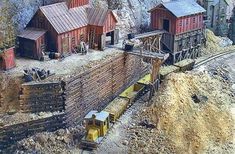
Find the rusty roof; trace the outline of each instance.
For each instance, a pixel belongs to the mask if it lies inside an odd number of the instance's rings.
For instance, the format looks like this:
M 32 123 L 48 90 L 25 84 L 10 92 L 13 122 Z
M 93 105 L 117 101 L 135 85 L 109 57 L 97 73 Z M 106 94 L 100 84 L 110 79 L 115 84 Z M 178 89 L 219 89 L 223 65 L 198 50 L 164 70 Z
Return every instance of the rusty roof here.
M 47 19 L 59 34 L 62 33 L 76 29 L 87 25 L 88 23 L 86 8 L 88 6 L 82 6 L 70 9 L 69 10 L 67 6 L 65 2 L 57 3 L 50 5 L 40 7 L 41 12 L 44 14 Z
M 54 28 L 58 34 L 59 34 L 83 27 L 88 25 L 103 26 L 106 20 L 109 13 L 112 13 L 116 21 L 118 21 L 117 20 L 112 11 L 107 9 L 95 8 L 89 7 L 89 5 L 81 6 L 70 9 L 68 7 L 65 1 L 60 3 L 57 3 L 50 5 L 40 7 L 41 12 L 42 12 L 50 23 Z
M 104 25 L 109 13 L 111 13 L 116 21 L 117 21 L 117 20 L 112 11 L 107 9 L 97 8 L 87 8 L 87 12 L 88 16 L 89 25 L 101 26 L 105 26 Z
M 28 28 L 24 30 L 23 30 L 21 34 L 17 36 L 19 37 L 28 39 L 32 40 L 36 40 L 45 34 L 47 31 L 42 29 L 34 28 Z

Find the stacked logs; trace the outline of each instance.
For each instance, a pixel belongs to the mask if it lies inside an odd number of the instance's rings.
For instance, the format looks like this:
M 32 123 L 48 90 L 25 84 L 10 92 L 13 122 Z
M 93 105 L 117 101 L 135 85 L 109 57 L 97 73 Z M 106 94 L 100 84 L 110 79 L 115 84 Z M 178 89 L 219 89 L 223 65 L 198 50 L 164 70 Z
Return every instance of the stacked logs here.
M 86 114 L 91 110 L 101 110 L 105 108 L 105 106 L 115 98 L 123 91 L 130 86 L 138 81 L 139 79 L 147 74 L 147 69 L 141 61 L 141 59 L 135 56 L 122 54 L 124 55 L 117 56 L 85 72 L 73 76 L 63 81 L 42 83 L 28 83 L 22 85 L 22 93 L 20 96 L 20 104 L 22 112 L 32 113 L 61 111 L 59 115 L 53 116 L 51 117 L 13 125 L 0 128 L 0 150 L 9 146 L 19 140 L 39 132 L 46 131 L 54 131 L 61 128 L 72 126 L 77 122 L 81 121 Z
M 28 113 L 47 112 L 51 112 L 60 111 L 64 110 L 64 102 L 62 94 L 63 94 L 63 91 L 61 87 L 61 83 L 59 82 L 52 82 L 50 83 L 32 83 L 22 84 L 22 95 L 20 95 L 20 105 L 22 112 Z
M 65 124 L 64 123 L 64 114 L 57 114 L 59 115 L 54 115 L 50 117 L 45 118 L 31 121 L 17 124 L 1 127 L 0 128 L 0 150 L 3 149 L 5 149 L 12 145 L 18 141 L 23 139 L 36 133 L 47 131 L 51 132 L 59 129 L 64 128 Z
M 73 125 L 77 121 L 81 121 L 84 116 L 91 110 L 101 110 L 111 101 L 116 97 L 124 90 L 139 80 L 142 76 L 146 74 L 147 72 L 146 68 L 142 64 L 141 59 L 135 56 L 123 54 L 97 66 L 88 71 L 78 75 L 73 76 L 68 81 L 63 81 L 65 86 L 64 85 L 65 92 L 64 90 L 65 98 L 65 109 L 67 121 L 65 122 L 69 125 Z

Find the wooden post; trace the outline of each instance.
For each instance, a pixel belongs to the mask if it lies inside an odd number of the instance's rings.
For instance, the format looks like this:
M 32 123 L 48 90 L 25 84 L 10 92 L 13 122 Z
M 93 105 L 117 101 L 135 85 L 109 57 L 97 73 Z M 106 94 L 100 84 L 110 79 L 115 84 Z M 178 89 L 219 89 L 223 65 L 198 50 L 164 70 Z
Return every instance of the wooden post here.
M 103 51 L 106 45 L 106 34 L 102 34 L 100 38 L 99 47 L 100 50 Z
M 151 78 L 151 82 L 154 83 L 158 78 L 159 69 L 161 64 L 161 60 L 157 59 L 152 59 L 152 71 Z

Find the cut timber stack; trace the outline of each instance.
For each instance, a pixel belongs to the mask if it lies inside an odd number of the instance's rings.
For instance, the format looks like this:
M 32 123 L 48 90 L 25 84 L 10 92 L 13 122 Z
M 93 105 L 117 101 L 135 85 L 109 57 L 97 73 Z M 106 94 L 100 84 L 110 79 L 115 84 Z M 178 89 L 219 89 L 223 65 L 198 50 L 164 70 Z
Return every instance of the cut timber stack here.
M 49 83 L 32 83 L 22 84 L 22 95 L 20 95 L 20 105 L 22 112 L 29 112 L 33 113 L 40 112 L 49 112 L 60 111 L 64 110 L 64 108 L 63 91 L 61 87 L 61 83 L 59 82 L 53 82 Z
M 141 59 L 135 56 L 122 54 L 122 55 L 116 57 L 97 66 L 86 72 L 76 75 L 72 77 L 66 81 L 63 81 L 65 86 L 64 85 L 65 93 L 65 109 L 67 121 L 66 122 L 67 124 L 72 125 L 77 121 L 81 121 L 84 116 L 91 110 L 101 110 L 111 101 L 127 88 L 136 82 L 147 73 L 147 69 L 143 65 Z
M 57 114 L 59 115 L 54 115 L 50 117 L 45 118 L 31 121 L 17 124 L 6 126 L 0 127 L 0 150 L 3 149 L 8 148 L 12 145 L 18 141 L 23 139 L 27 137 L 36 133 L 47 131 L 51 132 L 59 129 L 64 128 L 65 124 L 64 123 L 64 114 Z

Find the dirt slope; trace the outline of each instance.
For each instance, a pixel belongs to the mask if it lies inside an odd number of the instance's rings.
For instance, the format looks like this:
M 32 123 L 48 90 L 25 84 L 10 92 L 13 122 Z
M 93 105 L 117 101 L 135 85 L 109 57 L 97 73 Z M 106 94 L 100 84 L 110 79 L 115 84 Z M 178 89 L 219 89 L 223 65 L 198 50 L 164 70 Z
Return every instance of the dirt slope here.
M 229 111 L 229 106 L 233 101 L 230 96 L 231 94 L 227 84 L 211 78 L 208 74 L 196 74 L 192 73 L 186 74 L 181 73 L 179 74 L 172 74 L 168 76 L 160 92 L 160 95 L 155 97 L 151 106 L 146 108 L 140 119 L 147 121 L 155 126 L 155 129 L 146 129 L 146 127 L 136 127 L 130 131 L 134 130 L 136 134 L 142 133 L 138 139 L 136 145 L 136 140 L 131 140 L 129 146 L 131 152 L 145 152 L 154 153 L 160 149 L 162 149 L 162 153 L 170 152 L 171 153 L 204 153 L 209 147 L 229 145 L 232 144 L 233 136 L 233 121 Z M 149 143 L 143 147 L 141 142 L 139 141 Z M 222 151 L 226 152 L 233 149 L 226 148 L 228 151 Z M 160 147 L 160 143 L 164 143 Z

